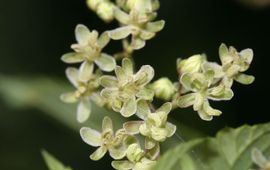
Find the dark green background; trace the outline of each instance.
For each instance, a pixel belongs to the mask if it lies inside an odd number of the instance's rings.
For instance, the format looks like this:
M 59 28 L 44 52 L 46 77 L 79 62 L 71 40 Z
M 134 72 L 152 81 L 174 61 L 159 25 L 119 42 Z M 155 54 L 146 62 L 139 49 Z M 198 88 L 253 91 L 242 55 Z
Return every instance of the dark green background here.
M 270 24 L 270 8 L 256 9 L 246 7 L 232 0 L 161 0 L 161 8 L 158 17 L 166 20 L 166 27 L 156 38 L 148 42 L 146 48 L 135 53 L 135 59 L 138 65 L 149 64 L 156 69 L 156 77 L 167 76 L 176 81 L 175 60 L 180 57 L 185 58 L 198 53 L 207 53 L 210 61 L 218 61 L 217 50 L 222 41 L 239 49 L 253 48 L 255 53 L 254 61 L 251 68 L 248 72 L 256 76 L 256 82 L 250 86 L 234 85 L 235 96 L 232 101 L 215 103 L 214 106 L 223 110 L 223 115 L 211 122 L 204 122 L 190 109 L 172 112 L 172 117 L 185 124 L 200 129 L 207 134 L 214 135 L 216 131 L 226 126 L 236 127 L 246 123 L 251 124 L 267 122 L 270 120 L 268 106 L 269 87 L 268 82 L 269 76 Z M 69 51 L 70 44 L 74 42 L 74 27 L 79 23 L 85 24 L 91 29 L 102 31 L 116 27 L 116 23 L 109 25 L 104 24 L 94 13 L 88 10 L 83 0 L 53 0 L 39 1 L 35 0 L 13 1 L 0 0 L 0 74 L 11 75 L 41 75 L 63 79 L 65 66 L 60 60 L 60 56 L 64 53 Z M 11 109 L 1 99 L 0 104 L 0 170 L 13 170 L 17 169 L 24 170 L 45 170 L 46 168 L 40 155 L 39 148 L 45 148 L 67 164 L 71 165 L 75 170 L 98 169 L 110 169 L 110 160 L 107 156 L 103 161 L 93 162 L 88 159 L 88 154 L 94 150 L 82 142 L 77 132 L 72 131 L 49 117 L 44 116 L 39 110 L 29 109 L 23 111 Z M 113 52 L 120 48 L 117 42 L 116 45 L 110 45 L 106 50 Z

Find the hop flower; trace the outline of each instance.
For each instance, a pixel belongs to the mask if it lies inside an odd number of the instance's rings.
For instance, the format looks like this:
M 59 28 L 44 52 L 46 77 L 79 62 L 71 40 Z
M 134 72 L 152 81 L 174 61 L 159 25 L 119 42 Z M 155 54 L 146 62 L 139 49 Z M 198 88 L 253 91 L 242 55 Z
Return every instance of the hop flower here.
M 186 73 L 181 76 L 180 81 L 183 86 L 188 92 L 188 93 L 179 97 L 178 102 L 178 106 L 182 108 L 188 107 L 193 105 L 193 109 L 198 112 L 200 117 L 204 120 L 212 120 L 213 116 L 219 116 L 221 113 L 221 111 L 212 108 L 209 103 L 208 99 L 217 101 L 224 100 L 230 100 L 233 96 L 233 91 L 222 83 L 216 86 L 213 86 L 215 74 L 216 73 L 212 70 L 208 70 L 201 73 Z
M 61 96 L 62 101 L 69 103 L 74 103 L 79 101 L 79 103 L 77 109 L 77 118 L 78 122 L 83 122 L 87 120 L 90 115 L 91 111 L 91 107 L 90 98 L 92 95 L 96 96 L 95 92 L 99 86 L 99 82 L 98 81 L 100 76 L 99 73 L 93 74 L 93 65 L 88 65 L 84 62 L 79 70 L 73 67 L 67 68 L 66 72 L 66 76 L 67 76 L 69 80 L 76 89 L 77 90 L 73 92 L 69 92 L 62 95 Z
M 262 153 L 261 151 L 256 148 L 253 148 L 252 151 L 252 159 L 255 164 L 260 167 L 260 170 L 270 170 L 270 161 L 268 160 L 267 159 Z
M 137 0 L 133 1 L 127 1 L 131 3 L 127 3 L 133 5 L 127 5 L 132 8 L 129 13 L 129 14 L 125 12 L 118 8 L 115 8 L 114 12 L 115 16 L 115 17 L 123 26 L 114 30 L 110 31 L 109 32 L 110 39 L 111 38 L 115 40 L 118 40 L 126 38 L 130 35 L 132 36 L 131 41 L 131 47 L 136 50 L 143 48 L 145 45 L 145 41 L 153 38 L 154 37 L 156 33 L 163 29 L 165 22 L 163 20 L 152 22 L 153 18 L 155 18 L 156 13 L 153 12 L 153 8 L 151 0 Z
M 93 129 L 86 127 L 81 128 L 80 133 L 81 137 L 85 143 L 95 147 L 99 147 L 94 153 L 90 155 L 90 159 L 95 160 L 99 160 L 105 155 L 108 150 L 109 152 L 111 157 L 115 159 L 121 159 L 126 156 L 126 151 L 129 145 L 130 145 L 137 142 L 135 138 L 131 136 L 126 134 L 124 129 L 119 130 L 114 134 L 112 121 L 109 117 L 105 117 L 103 120 L 102 125 L 102 131 L 101 133 Z
M 138 108 L 137 115 L 144 121 L 131 121 L 124 124 L 124 129 L 130 134 L 137 134 L 139 133 L 146 137 L 145 142 L 145 148 L 147 149 L 151 149 L 156 146 L 157 142 L 163 142 L 166 138 L 170 137 L 174 134 L 176 130 L 176 126 L 168 122 L 167 121 L 167 117 L 172 108 L 172 106 L 169 102 L 164 104 L 158 109 L 153 113 L 151 112 L 149 107 L 146 101 L 142 100 L 141 99 L 138 103 Z
M 225 85 L 229 87 L 231 87 L 233 83 L 233 80 L 246 85 L 253 83 L 255 79 L 254 76 L 243 74 L 250 66 L 251 63 L 253 59 L 253 53 L 252 49 L 246 49 L 239 52 L 233 47 L 228 48 L 225 44 L 221 44 L 221 45 L 219 49 L 219 55 L 221 60 L 222 66 L 218 65 L 217 63 L 209 62 L 204 64 L 204 69 L 211 69 L 215 71 L 216 73 L 216 78 L 222 78 Z
M 127 152 L 127 158 L 128 160 L 113 161 L 112 164 L 113 167 L 118 170 L 150 170 L 156 163 L 156 161 L 153 161 L 145 157 L 145 153 L 140 147 L 138 144 L 132 144 L 128 147 Z
M 75 33 L 76 39 L 78 43 L 79 44 L 73 44 L 71 47 L 75 52 L 68 53 L 63 55 L 61 59 L 65 62 L 70 64 L 75 63 L 79 63 L 83 62 L 83 65 L 87 67 L 91 67 L 90 64 L 91 66 L 94 62 L 101 70 L 105 71 L 109 71 L 107 72 L 114 70 L 116 63 L 115 59 L 111 56 L 105 53 L 101 52 L 104 47 L 109 43 L 110 39 L 107 32 L 104 33 L 99 36 L 97 31 L 93 30 L 91 33 L 89 30 L 86 26 L 80 24 L 76 26 Z
M 154 75 L 154 71 L 152 67 L 148 65 L 142 66 L 140 70 L 135 74 L 133 74 L 133 68 L 131 60 L 126 58 L 122 60 L 122 67 L 118 66 L 115 68 L 116 77 L 112 76 L 102 76 L 100 80 L 100 84 L 105 88 L 101 92 L 101 96 L 111 101 L 112 105 L 112 109 L 117 112 L 119 112 L 125 117 L 129 117 L 135 114 L 137 110 L 137 100 L 140 99 L 148 100 L 152 100 L 154 93 L 153 91 L 145 87 L 152 79 Z

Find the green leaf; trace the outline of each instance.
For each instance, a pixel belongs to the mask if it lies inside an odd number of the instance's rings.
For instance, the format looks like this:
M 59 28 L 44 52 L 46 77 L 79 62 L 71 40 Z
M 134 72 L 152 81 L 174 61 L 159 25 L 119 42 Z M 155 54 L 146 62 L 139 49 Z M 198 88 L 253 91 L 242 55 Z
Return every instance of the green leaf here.
M 270 157 L 270 123 L 266 123 L 268 124 L 263 124 L 252 126 L 245 125 L 237 129 L 227 128 L 221 131 L 217 134 L 215 138 L 205 138 L 193 140 L 181 144 L 165 153 L 157 163 L 153 170 L 180 170 L 178 169 L 185 170 L 243 170 L 252 169 L 254 163 L 252 160 L 252 149 L 257 148 L 264 153 L 266 157 Z
M 73 170 L 69 167 L 67 167 L 62 164 L 62 163 L 49 153 L 45 150 L 42 150 L 41 152 L 44 159 L 46 163 L 48 168 L 50 169 L 48 170 Z
M 34 108 L 39 110 L 42 112 L 37 112 L 37 114 L 44 114 L 44 116 L 48 116 L 58 121 L 67 127 L 72 129 L 77 132 L 83 126 L 77 122 L 76 117 L 76 109 L 77 104 L 69 104 L 65 103 L 60 100 L 60 95 L 66 92 L 72 91 L 72 88 L 67 81 L 61 81 L 57 79 L 49 78 L 42 76 L 26 76 L 28 77 L 20 76 L 6 76 L 0 75 L 0 97 L 9 107 L 17 109 Z M 105 116 L 110 116 L 112 119 L 116 128 L 122 127 L 124 120 L 119 114 L 115 114 L 102 108 L 98 107 L 92 101 L 91 106 L 92 113 L 91 116 L 84 124 L 94 129 L 101 129 L 101 124 L 100 124 Z

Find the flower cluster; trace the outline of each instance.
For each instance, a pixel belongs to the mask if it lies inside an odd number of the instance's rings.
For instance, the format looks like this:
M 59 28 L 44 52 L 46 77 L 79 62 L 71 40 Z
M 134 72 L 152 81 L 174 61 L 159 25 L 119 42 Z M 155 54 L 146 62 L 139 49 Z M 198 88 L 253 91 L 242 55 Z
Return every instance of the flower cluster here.
M 135 114 L 137 110 L 137 101 L 141 99 L 148 100 L 152 101 L 154 94 L 152 90 L 145 87 L 152 79 L 154 75 L 154 69 L 148 65 L 142 66 L 140 70 L 135 74 L 133 72 L 133 68 L 132 63 L 130 59 L 126 58 L 122 60 L 122 67 L 117 66 L 115 70 L 116 77 L 112 76 L 102 76 L 100 80 L 100 84 L 105 88 L 101 92 L 101 96 L 105 98 L 110 101 L 111 101 L 112 105 L 112 109 L 117 112 L 119 112 L 125 117 L 129 117 Z
M 208 62 L 205 55 L 195 55 L 187 59 L 183 60 L 178 60 L 177 67 L 180 77 L 177 101 L 178 106 L 182 108 L 193 106 L 193 109 L 198 112 L 199 116 L 204 120 L 212 120 L 214 116 L 219 116 L 222 112 L 218 110 L 211 107 L 208 100 L 218 101 L 225 100 L 231 100 L 234 94 L 231 88 L 234 80 L 240 83 L 245 84 L 250 84 L 254 81 L 254 77 L 243 73 L 248 69 L 250 65 L 253 58 L 253 51 L 250 49 L 243 50 L 239 52 L 233 47 L 227 48 L 226 44 L 221 44 L 219 51 L 219 55 L 221 60 L 222 65 L 212 62 Z
M 254 81 L 254 77 L 243 73 L 249 68 L 254 54 L 250 48 L 239 52 L 234 48 L 221 44 L 219 52 L 222 65 L 212 62 L 208 62 L 205 55 L 195 55 L 185 60 L 177 59 L 177 70 L 179 74 L 179 81 L 175 83 L 165 77 L 159 79 L 151 83 L 154 77 L 154 69 L 149 65 L 142 65 L 138 71 L 134 68 L 133 51 L 143 48 L 146 40 L 153 38 L 157 33 L 163 29 L 165 23 L 163 20 L 155 21 L 160 4 L 158 0 L 117 0 L 113 2 L 109 0 L 87 0 L 87 5 L 104 21 L 109 22 L 115 19 L 119 21 L 120 27 L 100 34 L 95 30 L 90 31 L 86 26 L 79 24 L 75 30 L 76 44 L 71 45 L 73 52 L 62 55 L 62 61 L 68 64 L 79 64 L 79 68 L 71 67 L 66 68 L 66 76 L 76 90 L 61 95 L 61 99 L 65 102 L 70 103 L 78 102 L 77 113 L 77 120 L 81 123 L 85 122 L 90 116 L 92 102 L 118 113 L 125 118 L 137 116 L 139 120 L 126 121 L 119 130 L 114 131 L 112 119 L 108 117 L 103 118 L 101 133 L 89 127 L 81 127 L 80 134 L 83 141 L 98 149 L 90 155 L 90 159 L 99 160 L 108 152 L 113 159 L 112 166 L 119 170 L 148 170 L 155 165 L 156 161 L 160 155 L 160 143 L 173 136 L 177 127 L 168 121 L 168 114 L 177 107 L 183 108 L 192 106 L 203 120 L 212 120 L 213 116 L 219 116 L 222 112 L 211 107 L 209 101 L 230 100 L 234 94 L 231 88 L 234 80 L 243 84 L 249 84 Z M 123 41 L 123 51 L 118 54 L 127 54 L 117 58 L 117 54 L 109 55 L 103 51 L 111 39 Z M 167 101 L 157 109 L 152 102 L 155 98 Z M 144 146 L 139 143 L 138 135 L 144 138 Z M 117 65 L 117 59 L 121 59 L 121 65 Z

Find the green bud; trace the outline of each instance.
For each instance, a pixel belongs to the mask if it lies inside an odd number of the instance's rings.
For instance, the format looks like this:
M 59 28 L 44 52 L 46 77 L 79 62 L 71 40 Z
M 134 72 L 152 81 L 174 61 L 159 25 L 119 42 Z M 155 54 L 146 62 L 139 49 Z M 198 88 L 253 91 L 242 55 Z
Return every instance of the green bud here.
M 133 9 L 135 5 L 138 0 L 127 0 L 127 1 L 126 5 L 129 10 Z
M 197 72 L 201 69 L 201 65 L 206 61 L 206 57 L 203 55 L 195 55 L 190 57 L 187 59 L 183 59 L 185 60 L 178 59 L 177 64 L 177 69 L 181 74 L 186 73 L 192 73 Z
M 104 3 L 100 3 L 97 7 L 97 11 L 96 11 L 98 16 L 104 20 L 104 21 L 109 22 L 113 20 L 114 18 L 114 12 L 113 8 L 114 8 L 112 4 L 109 2 L 102 2 Z
M 99 3 L 103 2 L 103 0 L 88 0 L 86 1 L 87 5 L 90 9 L 95 11 Z
M 150 87 L 154 90 L 155 94 L 156 97 L 160 99 L 162 99 L 168 101 L 171 99 L 175 92 L 175 89 L 173 84 L 168 78 L 164 77 L 165 78 L 161 78 L 153 83 Z

